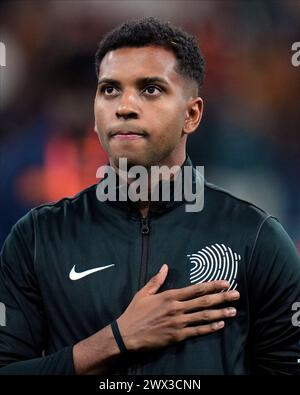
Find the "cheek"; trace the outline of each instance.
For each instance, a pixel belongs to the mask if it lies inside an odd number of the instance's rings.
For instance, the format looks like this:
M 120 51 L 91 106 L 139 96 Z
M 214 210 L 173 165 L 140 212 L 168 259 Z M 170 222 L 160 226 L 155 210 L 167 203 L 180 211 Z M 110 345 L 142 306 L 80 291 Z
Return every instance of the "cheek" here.
M 158 128 L 160 132 L 159 135 L 161 141 L 171 141 L 169 142 L 176 141 L 182 136 L 182 130 L 184 123 L 184 115 L 181 115 L 181 112 L 173 109 L 171 112 L 166 111 L 162 112 L 161 116 L 157 123 Z
M 109 123 L 109 114 L 108 109 L 105 109 L 103 105 L 100 104 L 102 103 L 97 103 L 94 108 L 95 120 L 99 133 L 103 132 L 107 127 Z
M 167 128 L 174 128 L 181 129 L 183 126 L 185 115 L 185 108 L 182 103 L 176 102 L 178 103 L 171 102 L 171 101 L 167 103 L 161 103 L 157 109 L 157 118 L 161 124 L 163 126 Z

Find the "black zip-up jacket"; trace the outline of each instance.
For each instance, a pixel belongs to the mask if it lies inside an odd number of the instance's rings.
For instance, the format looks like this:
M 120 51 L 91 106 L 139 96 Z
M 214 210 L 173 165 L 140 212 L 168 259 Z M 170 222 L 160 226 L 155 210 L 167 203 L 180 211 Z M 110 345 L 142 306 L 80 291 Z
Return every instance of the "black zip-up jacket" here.
M 297 324 L 297 312 L 291 309 L 300 299 L 300 260 L 294 245 L 278 221 L 250 203 L 237 198 L 222 189 L 206 183 L 204 209 L 198 212 L 186 212 L 184 202 L 158 202 L 151 206 L 149 217 L 144 220 L 132 202 L 98 202 L 96 194 L 97 185 L 91 186 L 73 198 L 65 198 L 56 203 L 43 205 L 33 209 L 15 224 L 1 251 L 0 288 L 2 323 L 0 330 L 0 374 L 75 374 L 71 350 L 73 345 L 104 327 L 120 316 L 129 304 L 135 294 L 159 270 L 163 263 L 169 263 L 169 275 L 160 291 L 188 286 L 200 282 L 223 278 L 230 281 L 232 287 L 240 291 L 240 299 L 236 304 L 238 315 L 227 321 L 223 330 L 208 335 L 196 337 L 149 353 L 138 353 L 124 361 L 121 369 L 110 373 L 135 374 L 251 374 L 256 373 L 279 374 L 298 374 L 300 370 L 300 328 Z

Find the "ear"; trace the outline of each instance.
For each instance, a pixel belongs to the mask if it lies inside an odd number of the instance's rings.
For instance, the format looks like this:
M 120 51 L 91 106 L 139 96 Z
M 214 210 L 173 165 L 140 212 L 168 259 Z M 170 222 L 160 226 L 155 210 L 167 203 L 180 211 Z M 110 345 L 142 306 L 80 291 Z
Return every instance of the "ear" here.
M 186 113 L 184 123 L 183 129 L 183 133 L 188 135 L 194 132 L 197 128 L 200 123 L 202 117 L 203 109 L 203 100 L 199 97 L 195 98 L 190 99 L 187 105 Z

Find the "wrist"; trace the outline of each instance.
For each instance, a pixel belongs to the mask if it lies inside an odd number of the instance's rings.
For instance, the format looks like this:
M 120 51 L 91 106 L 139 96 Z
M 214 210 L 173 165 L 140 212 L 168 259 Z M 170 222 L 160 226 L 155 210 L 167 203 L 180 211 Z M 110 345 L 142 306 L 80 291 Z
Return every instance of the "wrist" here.
M 120 332 L 117 320 L 116 320 L 111 323 L 111 327 L 113 335 L 121 353 L 123 354 L 128 352 L 128 350 L 123 340 L 123 338 Z
M 73 357 L 75 370 L 76 374 L 87 374 L 94 373 L 101 374 L 107 372 L 113 363 L 113 362 L 121 353 L 113 335 L 110 325 L 109 325 L 104 328 L 93 335 L 85 339 L 74 345 L 73 350 Z
M 128 330 L 125 329 L 121 319 L 119 318 L 120 319 L 116 320 L 118 326 L 119 332 L 121 336 L 127 352 L 134 352 L 139 351 L 139 348 L 138 343 L 135 336 L 128 334 Z

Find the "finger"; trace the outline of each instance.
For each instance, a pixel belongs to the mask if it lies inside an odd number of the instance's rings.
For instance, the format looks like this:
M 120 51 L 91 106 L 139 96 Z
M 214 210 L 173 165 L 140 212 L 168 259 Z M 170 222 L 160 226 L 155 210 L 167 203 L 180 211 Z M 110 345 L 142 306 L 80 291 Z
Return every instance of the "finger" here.
M 209 322 L 220 321 L 226 318 L 234 317 L 237 313 L 236 309 L 232 307 L 227 308 L 211 310 L 204 310 L 200 312 L 185 314 L 184 319 L 186 325 L 194 325 L 198 323 L 207 323 Z
M 187 327 L 183 329 L 181 329 L 180 334 L 178 337 L 178 340 L 184 340 L 191 337 L 199 336 L 209 334 L 220 330 L 224 328 L 225 324 L 224 321 L 218 321 L 210 324 L 197 326 L 195 327 Z
M 223 292 L 215 294 L 205 295 L 191 300 L 180 302 L 182 311 L 186 312 L 205 309 L 228 302 L 232 302 L 238 300 L 240 296 L 238 291 L 230 291 L 226 292 Z
M 157 292 L 164 282 L 167 276 L 168 272 L 168 267 L 165 263 L 161 268 L 159 272 L 149 280 L 147 284 L 139 291 L 139 294 L 150 295 L 154 294 Z
M 230 283 L 226 281 L 222 280 L 217 281 L 207 282 L 193 285 L 184 288 L 171 290 L 166 292 L 170 293 L 173 299 L 180 301 L 182 301 L 197 298 L 195 297 L 201 296 L 206 294 L 210 294 L 219 292 L 229 289 Z

